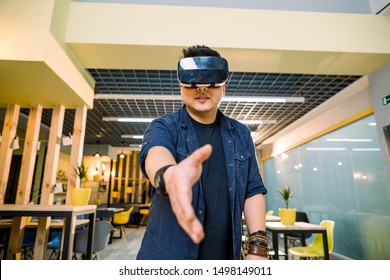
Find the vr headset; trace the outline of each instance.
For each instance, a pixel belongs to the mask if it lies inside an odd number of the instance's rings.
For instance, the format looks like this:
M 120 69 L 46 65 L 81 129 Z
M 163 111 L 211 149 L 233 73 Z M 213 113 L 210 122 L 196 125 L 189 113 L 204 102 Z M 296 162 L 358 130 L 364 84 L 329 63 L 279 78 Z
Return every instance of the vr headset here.
M 228 79 L 228 63 L 226 59 L 220 57 L 212 56 L 199 56 L 195 57 L 189 57 L 181 59 L 178 63 L 178 69 L 177 74 L 178 80 L 183 87 L 191 88 L 204 87 L 215 88 L 220 87 L 224 85 Z

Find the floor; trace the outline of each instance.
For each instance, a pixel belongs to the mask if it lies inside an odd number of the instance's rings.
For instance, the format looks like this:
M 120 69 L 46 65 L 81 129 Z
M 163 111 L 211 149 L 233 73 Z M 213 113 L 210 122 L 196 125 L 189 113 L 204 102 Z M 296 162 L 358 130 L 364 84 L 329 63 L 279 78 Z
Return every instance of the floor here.
M 104 250 L 98 253 L 100 259 L 105 260 L 135 260 L 146 228 L 145 226 L 141 226 L 137 228 L 125 228 L 126 235 L 122 235 L 122 239 L 113 239 L 112 243 L 107 246 Z M 280 249 L 283 245 L 282 240 L 280 240 Z M 282 261 L 285 257 L 281 257 Z
M 122 239 L 113 239 L 111 243 L 102 251 L 98 253 L 100 259 L 105 260 L 135 260 L 146 228 L 145 226 L 141 226 L 137 228 L 125 228 L 125 234 L 122 234 Z

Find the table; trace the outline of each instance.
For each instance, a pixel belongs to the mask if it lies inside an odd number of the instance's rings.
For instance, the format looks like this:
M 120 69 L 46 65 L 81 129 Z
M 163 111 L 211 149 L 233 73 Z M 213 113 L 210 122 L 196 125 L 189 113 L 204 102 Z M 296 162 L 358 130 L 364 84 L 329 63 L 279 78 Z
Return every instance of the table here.
M 64 220 L 62 219 L 52 219 L 50 224 L 50 228 L 55 229 L 63 229 L 64 225 Z M 12 225 L 12 219 L 0 219 L 0 228 L 10 228 Z M 75 223 L 76 227 L 84 225 L 88 225 L 89 221 L 89 219 L 77 219 Z M 38 221 L 34 219 L 31 222 L 25 225 L 26 228 L 37 228 L 38 224 Z
M 26 216 L 47 217 L 52 216 L 64 218 L 63 231 L 63 244 L 61 244 L 62 250 L 61 259 L 71 259 L 73 250 L 73 241 L 76 224 L 76 217 L 82 215 L 87 215 L 89 222 L 88 241 L 86 259 L 91 259 L 92 255 L 92 249 L 96 211 L 96 205 L 77 206 L 65 205 L 26 205 L 4 204 L 0 206 L 0 217 L 21 217 Z
M 272 239 L 274 254 L 274 259 L 279 259 L 279 245 L 278 238 L 279 234 L 284 233 L 284 245 L 286 254 L 288 255 L 287 239 L 286 234 L 291 233 L 302 233 L 300 234 L 309 233 L 321 233 L 323 238 L 324 258 L 325 260 L 329 260 L 329 253 L 327 235 L 325 227 L 319 225 L 302 222 L 295 222 L 294 225 L 284 225 L 280 222 L 266 222 L 266 230 L 272 233 Z
M 266 216 L 266 222 L 279 222 L 281 221 L 279 216 L 275 216 L 271 215 L 272 216 Z
M 101 220 L 106 219 L 111 219 L 114 215 L 114 213 L 121 212 L 125 210 L 124 208 L 106 207 L 98 207 L 96 210 L 96 218 Z

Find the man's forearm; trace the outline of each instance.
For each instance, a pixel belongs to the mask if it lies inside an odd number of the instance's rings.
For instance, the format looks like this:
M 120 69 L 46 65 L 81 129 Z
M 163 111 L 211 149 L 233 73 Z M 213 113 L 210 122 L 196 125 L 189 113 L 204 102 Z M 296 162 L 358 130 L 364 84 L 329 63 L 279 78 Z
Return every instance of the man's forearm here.
M 264 197 L 262 194 L 258 194 L 249 198 L 245 201 L 244 209 L 245 221 L 248 227 L 248 232 L 251 233 L 260 230 L 265 230 L 265 224 L 266 220 L 265 215 L 266 210 Z
M 169 150 L 161 146 L 155 146 L 150 149 L 145 160 L 145 169 L 149 179 L 152 185 L 154 186 L 154 178 L 157 171 L 162 167 L 171 164 L 176 164 L 176 162 Z

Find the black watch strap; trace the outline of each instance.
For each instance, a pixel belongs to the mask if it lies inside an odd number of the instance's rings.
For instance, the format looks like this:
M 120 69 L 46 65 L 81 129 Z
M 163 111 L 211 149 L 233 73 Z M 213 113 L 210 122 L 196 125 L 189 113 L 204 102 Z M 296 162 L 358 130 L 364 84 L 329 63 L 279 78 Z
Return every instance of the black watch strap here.
M 157 171 L 155 175 L 154 182 L 156 188 L 158 193 L 164 196 L 168 196 L 168 192 L 167 194 L 166 189 L 165 182 L 163 176 L 165 172 L 169 167 L 173 166 L 173 164 L 168 165 L 164 166 Z

